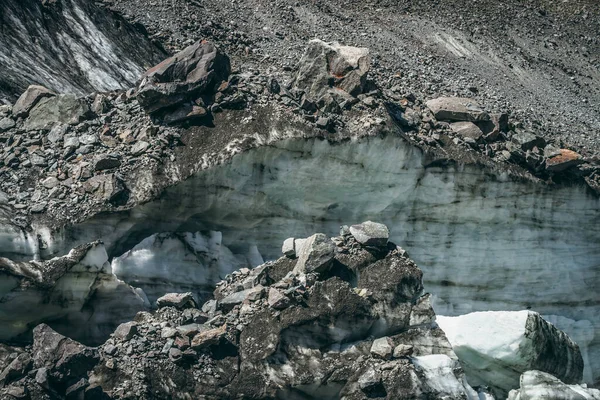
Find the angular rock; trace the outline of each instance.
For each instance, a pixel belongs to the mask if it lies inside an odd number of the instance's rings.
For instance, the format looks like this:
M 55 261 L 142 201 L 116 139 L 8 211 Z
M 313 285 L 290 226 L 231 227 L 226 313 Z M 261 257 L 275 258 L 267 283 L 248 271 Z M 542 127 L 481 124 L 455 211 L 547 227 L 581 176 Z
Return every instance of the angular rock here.
M 268 298 L 268 302 L 269 306 L 275 309 L 283 309 L 288 307 L 290 303 L 290 299 L 286 296 L 280 291 L 274 288 L 270 288 Z
M 102 156 L 98 158 L 97 158 L 94 164 L 94 170 L 96 171 L 100 171 L 119 167 L 121 165 L 121 161 L 117 158 L 112 157 L 108 156 Z
M 298 246 L 296 246 L 298 258 L 294 271 L 297 273 L 308 273 L 313 272 L 320 273 L 324 272 L 330 267 L 334 257 L 335 251 L 335 246 L 331 240 L 325 235 L 320 233 L 310 236 L 302 245 L 300 250 Z
M 396 358 L 407 357 L 412 355 L 413 351 L 413 346 L 411 345 L 400 344 L 394 348 L 393 353 L 393 357 Z
M 187 292 L 185 293 L 169 293 L 157 299 L 157 304 L 158 308 L 171 306 L 179 309 L 183 309 L 193 307 L 194 309 L 196 305 L 192 292 Z
M 44 98 L 40 100 L 36 106 L 32 108 L 23 126 L 26 131 L 39 130 L 50 130 L 55 126 L 61 124 L 75 125 L 89 116 L 90 110 L 84 99 L 81 99 L 74 95 L 68 94 L 62 94 L 57 96 Z
M 496 114 L 490 114 L 490 120 L 486 121 L 478 122 L 477 125 L 482 131 L 484 135 L 486 141 L 491 142 L 497 140 L 501 132 L 506 132 L 508 129 L 508 114 L 504 113 Z
M 295 258 L 296 254 L 295 245 L 294 246 L 295 239 L 293 238 L 287 238 L 283 243 L 282 248 L 282 252 L 286 257 L 291 258 Z
M 363 245 L 367 246 L 382 247 L 386 246 L 389 239 L 389 230 L 384 224 L 376 223 L 371 221 L 367 221 L 360 224 L 350 226 L 350 232 L 357 241 Z
M 5 118 L 0 118 L 0 133 L 4 132 L 15 127 L 16 124 L 13 119 L 12 119 L 8 117 L 3 117 Z
M 91 370 L 99 361 L 99 355 L 97 349 L 85 346 L 54 331 L 47 324 L 39 324 L 33 331 L 33 360 L 36 368 L 47 368 L 50 375 L 54 378 L 62 382 L 66 382 L 71 379 L 77 379 L 87 376 L 87 372 Z
M 148 113 L 154 113 L 162 109 L 182 103 L 188 99 L 192 100 L 203 94 L 210 94 L 219 82 L 227 80 L 231 70 L 229 58 L 212 44 L 205 41 L 199 41 L 150 69 L 143 75 L 137 93 L 138 100 Z
M 589 388 L 585 386 L 573 384 L 571 385 L 566 384 L 554 376 L 545 372 L 535 370 L 531 370 L 522 374 L 520 378 L 520 388 L 509 391 L 508 400 L 535 400 L 542 399 L 565 400 L 600 400 L 600 390 Z
M 146 152 L 150 146 L 149 142 L 143 141 L 139 141 L 132 146 L 131 151 L 131 155 L 134 156 L 138 156 Z
M 459 135 L 463 138 L 469 138 L 478 141 L 482 138 L 484 134 L 480 128 L 472 122 L 466 121 L 462 121 L 460 122 L 455 122 L 450 124 L 452 131 Z
M 173 111 L 166 113 L 163 117 L 163 122 L 166 124 L 176 124 L 197 119 L 204 117 L 208 115 L 208 111 L 203 107 L 195 105 L 187 104 L 179 107 Z
M 119 340 L 127 341 L 133 338 L 137 333 L 137 323 L 132 321 L 130 322 L 123 323 L 119 325 L 113 334 L 113 337 Z
M 542 138 L 537 136 L 530 132 L 525 131 L 521 131 L 516 133 L 511 137 L 511 141 L 520 147 L 524 151 L 530 150 L 535 147 L 542 148 L 545 146 L 545 140 Z
M 482 110 L 478 104 L 473 100 L 468 98 L 446 97 L 440 97 L 426 102 L 427 107 L 432 111 L 436 119 L 442 121 L 472 121 L 470 122 L 486 121 L 490 119 L 489 114 Z
M 28 353 L 21 353 L 2 371 L 0 373 L 0 385 L 5 384 L 18 380 L 27 374 L 31 369 L 33 365 L 33 361 L 31 357 Z
M 331 87 L 336 87 L 354 96 L 364 92 L 370 61 L 368 49 L 347 46 L 343 46 L 336 42 L 328 43 L 318 39 L 310 40 L 304 55 L 300 61 L 298 71 L 293 85 L 297 89 L 305 92 L 308 99 L 316 101 L 326 94 Z
M 391 338 L 387 337 L 382 337 L 373 341 L 370 351 L 371 355 L 374 357 L 386 360 L 391 359 L 394 349 L 394 344 Z
M 520 375 L 529 370 L 539 370 L 553 374 L 568 383 L 577 383 L 581 381 L 583 373 L 583 360 L 578 346 L 564 333 L 547 322 L 537 313 L 529 311 L 507 312 L 477 312 L 456 317 L 437 317 L 436 321 L 446 334 L 462 364 L 471 384 L 489 386 L 498 397 L 505 398 L 510 390 L 518 388 Z
M 575 166 L 579 165 L 584 162 L 581 155 L 571 150 L 565 149 L 560 149 L 559 154 L 550 157 L 546 159 L 545 166 L 547 171 L 552 172 L 560 172 L 568 169 Z
M 98 200 L 102 202 L 119 203 L 120 198 L 128 192 L 122 181 L 115 176 L 115 174 L 107 174 L 103 175 L 96 175 L 86 181 L 83 186 L 87 193 L 93 193 Z
M 231 310 L 235 306 L 241 304 L 253 290 L 252 288 L 244 290 L 237 292 L 235 292 L 229 295 L 218 301 L 219 309 L 227 310 L 227 311 Z
M 19 98 L 14 105 L 12 112 L 15 117 L 27 117 L 30 111 L 42 98 L 55 96 L 56 94 L 48 89 L 42 86 L 36 85 L 30 85 L 22 95 Z
M 217 345 L 226 334 L 226 325 L 205 331 L 198 334 L 194 337 L 191 343 L 191 347 L 195 350 L 201 350 L 212 345 Z

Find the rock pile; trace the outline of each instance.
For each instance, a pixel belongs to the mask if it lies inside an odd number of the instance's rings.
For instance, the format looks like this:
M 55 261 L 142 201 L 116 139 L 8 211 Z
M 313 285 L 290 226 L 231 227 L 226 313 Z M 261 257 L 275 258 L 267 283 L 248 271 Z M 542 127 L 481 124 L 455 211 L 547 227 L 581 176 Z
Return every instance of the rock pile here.
M 169 294 L 158 300 L 159 309 L 155 313 L 139 312 L 133 321 L 120 325 L 108 341 L 96 349 L 87 348 L 60 335 L 43 324 L 35 328 L 33 349 L 23 351 L 3 364 L 4 393 L 45 393 L 84 399 L 110 398 L 119 399 L 177 398 L 192 394 L 209 399 L 247 398 L 288 398 L 303 392 L 309 398 L 320 398 L 330 392 L 342 399 L 364 399 L 373 397 L 402 398 L 425 396 L 453 399 L 476 398 L 478 394 L 468 385 L 444 334 L 434 323 L 434 314 L 427 295 L 422 296 L 421 270 L 393 244 L 382 237 L 383 227 L 373 231 L 374 222 L 353 226 L 361 241 L 344 226 L 341 236 L 330 238 L 320 235 L 299 242 L 299 256 L 289 254 L 253 269 L 236 271 L 219 284 L 212 299 L 198 309 L 189 294 Z M 296 271 L 305 254 L 318 255 L 307 260 L 318 260 L 319 268 Z M 360 243 L 372 231 L 377 239 L 367 245 Z

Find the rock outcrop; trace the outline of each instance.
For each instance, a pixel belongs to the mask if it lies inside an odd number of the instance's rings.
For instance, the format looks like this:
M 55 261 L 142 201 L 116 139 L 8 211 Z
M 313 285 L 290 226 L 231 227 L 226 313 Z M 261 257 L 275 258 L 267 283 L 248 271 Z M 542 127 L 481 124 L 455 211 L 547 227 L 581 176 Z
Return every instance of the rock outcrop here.
M 510 390 L 518 388 L 520 374 L 530 370 L 540 370 L 556 376 L 568 383 L 580 383 L 583 375 L 583 361 L 579 348 L 566 334 L 547 322 L 537 313 L 528 311 L 518 312 L 478 312 L 455 317 L 437 317 L 437 323 L 446 334 L 466 373 L 469 381 L 472 385 L 490 387 L 499 398 L 504 398 Z
M 58 394 L 77 393 L 85 399 L 137 399 L 196 396 L 211 399 L 253 398 L 364 399 L 376 397 L 390 399 L 421 397 L 455 399 L 479 399 L 477 392 L 469 386 L 445 335 L 434 323 L 435 313 L 422 293 L 421 270 L 391 242 L 362 245 L 345 227 L 340 236 L 329 239 L 334 244 L 334 258 L 328 267 L 312 272 L 293 272 L 300 259 L 285 256 L 255 268 L 236 271 L 217 286 L 214 299 L 204 304 L 207 322 L 191 322 L 190 315 L 203 313 L 186 301 L 186 308 L 178 306 L 190 294 L 172 294 L 158 301 L 161 308 L 153 313 L 139 312 L 133 321 L 120 326 L 106 343 L 96 349 L 88 348 L 61 336 L 43 324 L 34 329 L 33 362 L 36 372 L 26 375 L 15 373 L 7 391 L 22 388 L 30 392 L 40 390 Z M 18 358 L 30 368 L 26 351 Z

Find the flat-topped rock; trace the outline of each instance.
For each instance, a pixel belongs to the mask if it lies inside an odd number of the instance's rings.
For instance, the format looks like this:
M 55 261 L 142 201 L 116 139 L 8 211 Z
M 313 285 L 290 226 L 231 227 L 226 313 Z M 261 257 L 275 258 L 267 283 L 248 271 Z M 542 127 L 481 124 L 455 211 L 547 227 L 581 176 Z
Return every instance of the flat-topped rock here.
M 448 97 L 440 97 L 426 102 L 427 107 L 432 111 L 437 120 L 446 121 L 469 121 L 473 122 L 478 121 L 486 121 L 490 119 L 489 114 L 484 111 L 474 100 L 468 98 Z
M 357 241 L 363 245 L 368 246 L 386 246 L 389 239 L 389 229 L 383 224 L 370 221 L 367 221 L 360 224 L 350 226 L 350 232 Z

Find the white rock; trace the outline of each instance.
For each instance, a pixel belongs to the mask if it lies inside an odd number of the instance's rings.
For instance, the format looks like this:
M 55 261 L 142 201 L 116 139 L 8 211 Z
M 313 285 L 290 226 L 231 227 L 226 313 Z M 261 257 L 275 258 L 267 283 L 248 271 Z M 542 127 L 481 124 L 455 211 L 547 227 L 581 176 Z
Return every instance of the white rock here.
M 373 341 L 372 345 L 370 349 L 370 352 L 373 357 L 389 360 L 392 356 L 394 348 L 394 344 L 391 338 L 387 337 L 382 337 Z
M 295 248 L 294 244 L 295 240 L 294 238 L 287 238 L 283 243 L 282 248 L 282 252 L 286 257 L 290 258 L 294 258 L 296 255 Z
M 532 369 L 542 369 L 560 376 L 569 382 L 578 382 L 582 379 L 583 362 L 578 346 L 564 333 L 542 319 L 538 313 L 527 311 L 518 312 L 478 312 L 456 317 L 437 316 L 437 322 L 444 331 L 463 367 L 472 386 L 489 386 L 498 397 L 505 397 L 510 390 L 519 387 L 519 374 Z

